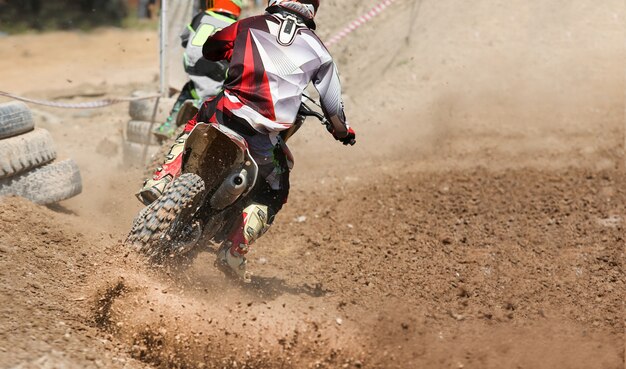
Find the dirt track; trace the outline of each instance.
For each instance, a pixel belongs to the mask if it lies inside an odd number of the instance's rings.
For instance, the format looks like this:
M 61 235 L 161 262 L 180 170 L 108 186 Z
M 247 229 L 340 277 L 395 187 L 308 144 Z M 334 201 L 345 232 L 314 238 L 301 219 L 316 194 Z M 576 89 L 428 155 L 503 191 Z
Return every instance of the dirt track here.
M 290 201 L 270 232 L 256 246 L 250 257 L 255 279 L 251 286 L 234 285 L 213 268 L 210 249 L 183 271 L 153 270 L 120 243 L 139 207 L 132 195 L 141 181 L 141 170 L 120 167 L 119 131 L 127 118 L 124 105 L 96 112 L 71 112 L 37 108 L 40 125 L 52 130 L 62 155 L 76 157 L 86 183 L 84 195 L 47 210 L 18 199 L 0 199 L 0 367 L 95 367 L 118 368 L 170 367 L 337 368 L 624 368 L 624 219 L 626 215 L 626 176 L 623 171 L 625 30 L 626 6 L 613 0 L 600 9 L 590 1 L 484 1 L 472 5 L 449 1 L 415 3 L 401 0 L 406 9 L 394 8 L 335 50 L 346 88 L 350 118 L 361 136 L 353 151 L 336 144 L 315 124 L 308 125 L 291 144 L 297 158 Z M 77 64 L 70 84 L 26 82 L 19 90 L 50 97 L 104 93 L 126 95 L 135 88 L 151 86 L 150 73 L 137 72 L 155 45 L 141 46 L 146 34 L 105 31 L 90 36 L 123 51 L 116 68 L 87 46 L 91 68 L 106 67 L 107 85 Z M 328 0 L 326 13 L 320 14 L 323 36 L 340 27 L 331 16 L 340 2 Z M 4 63 L 0 80 L 15 83 L 20 63 Z M 352 17 L 370 6 L 363 1 L 341 0 Z M 28 42 L 31 36 L 0 41 L 0 51 Z M 62 65 L 51 61 L 55 79 L 67 79 Z M 59 33 L 49 36 L 60 44 L 76 36 Z M 135 76 L 138 80 L 118 79 L 116 71 Z M 62 48 L 51 47 L 49 53 L 62 53 Z

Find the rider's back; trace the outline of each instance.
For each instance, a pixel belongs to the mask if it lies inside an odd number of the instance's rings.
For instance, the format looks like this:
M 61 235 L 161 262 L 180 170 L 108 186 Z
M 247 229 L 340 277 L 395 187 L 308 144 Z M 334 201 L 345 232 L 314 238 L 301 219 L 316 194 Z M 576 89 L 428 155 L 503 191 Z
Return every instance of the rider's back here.
M 337 92 L 331 105 L 339 105 L 341 92 L 333 61 L 329 53 L 315 33 L 295 17 L 279 13 L 262 15 L 244 19 L 216 34 L 204 45 L 204 56 L 211 60 L 230 59 L 230 68 L 224 85 L 225 99 L 224 107 L 237 116 L 246 120 L 258 131 L 270 133 L 287 129 L 295 120 L 304 90 L 312 80 L 319 89 L 321 84 L 326 90 L 335 88 Z M 326 109 L 343 117 L 342 107 L 337 106 L 338 112 Z
M 217 62 L 209 61 L 203 58 L 202 51 L 203 46 L 207 39 L 217 31 L 222 29 L 234 23 L 235 19 L 208 10 L 197 14 L 181 35 L 182 45 L 185 49 L 183 61 L 186 73 L 194 84 L 195 91 L 202 100 L 216 95 L 222 90 L 223 84 L 225 78 L 227 65 L 223 62 Z

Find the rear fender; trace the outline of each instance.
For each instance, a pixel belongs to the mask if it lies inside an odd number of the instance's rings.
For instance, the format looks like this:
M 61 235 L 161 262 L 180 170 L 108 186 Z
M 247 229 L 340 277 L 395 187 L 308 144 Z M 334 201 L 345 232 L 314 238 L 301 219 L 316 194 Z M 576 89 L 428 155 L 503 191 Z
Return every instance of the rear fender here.
M 197 123 L 186 142 L 183 160 L 183 173 L 196 173 L 204 180 L 207 189 L 211 192 L 223 187 L 224 182 L 235 174 L 239 174 L 245 178 L 246 185 L 237 197 L 247 194 L 254 186 L 257 180 L 258 166 L 251 157 L 246 140 L 234 131 L 222 125 L 217 124 Z

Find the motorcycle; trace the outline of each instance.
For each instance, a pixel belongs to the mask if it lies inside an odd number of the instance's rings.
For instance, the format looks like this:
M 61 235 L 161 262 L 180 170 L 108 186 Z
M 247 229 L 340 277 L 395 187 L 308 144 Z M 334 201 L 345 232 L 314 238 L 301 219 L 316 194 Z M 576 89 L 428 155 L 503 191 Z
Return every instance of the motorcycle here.
M 240 217 L 241 213 L 247 205 L 248 197 L 258 179 L 258 165 L 250 154 L 246 140 L 236 132 L 220 124 L 214 123 L 198 123 L 191 132 L 185 144 L 183 155 L 182 174 L 171 182 L 162 195 L 145 208 L 136 216 L 126 241 L 157 262 L 186 255 L 196 248 L 200 240 L 206 240 L 218 244 L 224 241 Z M 281 133 L 280 140 L 285 142 L 300 129 L 307 117 L 315 117 L 330 130 L 331 125 L 325 117 L 302 102 L 296 122 L 290 129 Z M 181 109 L 180 120 L 194 114 L 192 104 L 188 104 Z M 311 101 L 319 106 L 315 101 L 307 97 Z

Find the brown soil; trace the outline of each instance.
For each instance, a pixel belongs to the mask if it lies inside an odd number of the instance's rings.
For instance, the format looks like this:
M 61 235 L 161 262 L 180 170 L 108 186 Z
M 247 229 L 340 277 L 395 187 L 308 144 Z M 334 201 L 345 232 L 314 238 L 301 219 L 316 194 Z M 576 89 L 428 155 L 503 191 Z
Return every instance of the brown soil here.
M 254 283 L 244 286 L 226 279 L 214 266 L 211 245 L 191 265 L 177 270 L 154 268 L 121 243 L 140 204 L 132 197 L 142 180 L 143 168 L 127 168 L 120 157 L 121 128 L 128 118 L 125 105 L 94 111 L 62 111 L 34 106 L 38 125 L 52 131 L 62 157 L 72 156 L 81 168 L 86 190 L 81 196 L 46 209 L 15 198 L 0 199 L 0 367 L 39 368 L 624 368 L 624 220 L 626 216 L 626 175 L 623 170 L 625 29 L 626 5 L 610 0 L 601 8 L 589 0 L 553 1 L 410 2 L 402 1 L 334 49 L 346 88 L 348 113 L 360 136 L 356 148 L 336 145 L 317 124 L 308 124 L 290 144 L 297 158 L 290 200 L 269 233 L 256 244 L 249 257 Z M 63 100 L 81 101 L 101 94 L 127 96 L 133 89 L 154 89 L 155 49 L 145 32 L 105 30 L 83 35 L 61 33 L 0 38 L 0 51 L 22 48 L 30 53 L 47 52 L 31 60 L 22 52 L 0 61 L 1 80 L 14 91 Z M 344 23 L 331 16 L 342 8 L 348 18 L 361 13 L 372 4 L 355 0 L 327 1 L 319 19 L 323 37 Z M 85 44 L 70 52 L 73 63 L 64 58 L 65 46 L 78 38 Z M 28 78 L 18 78 L 29 65 Z

